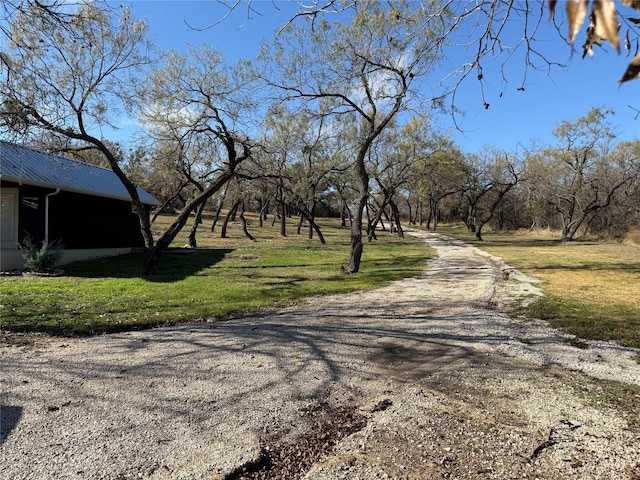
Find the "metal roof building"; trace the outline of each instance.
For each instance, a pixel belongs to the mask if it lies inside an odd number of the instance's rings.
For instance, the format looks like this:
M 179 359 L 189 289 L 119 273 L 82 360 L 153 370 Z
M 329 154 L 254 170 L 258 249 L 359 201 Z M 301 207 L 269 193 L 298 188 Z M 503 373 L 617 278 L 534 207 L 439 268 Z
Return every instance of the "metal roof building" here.
M 37 243 L 47 244 L 53 240 L 61 240 L 65 247 L 62 262 L 66 263 L 89 258 L 127 253 L 145 246 L 140 224 L 140 214 L 149 216 L 151 208 L 161 203 L 139 186 L 137 190 L 145 212 L 139 212 L 133 207 L 130 195 L 115 173 L 108 169 L 80 162 L 61 156 L 6 142 L 0 140 L 0 271 L 20 268 L 24 263 L 21 253 L 22 243 L 27 236 Z
M 0 180 L 11 181 L 20 184 L 31 185 L 48 188 L 60 188 L 61 190 L 121 200 L 131 200 L 131 197 L 117 176 L 111 170 L 73 160 L 66 157 L 36 150 L 0 140 Z M 150 205 L 160 205 L 159 201 L 138 186 L 138 193 L 143 204 Z

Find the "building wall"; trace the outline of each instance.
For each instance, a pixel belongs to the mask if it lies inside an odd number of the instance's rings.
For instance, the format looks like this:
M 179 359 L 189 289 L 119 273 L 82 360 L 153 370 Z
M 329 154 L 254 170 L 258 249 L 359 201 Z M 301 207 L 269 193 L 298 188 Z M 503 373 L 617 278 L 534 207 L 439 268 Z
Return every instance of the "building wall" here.
M 64 250 L 62 258 L 57 265 L 63 266 L 69 263 L 94 259 L 99 258 L 117 256 L 136 252 L 136 249 L 126 248 L 107 248 L 105 249 L 68 249 Z M 7 272 L 23 269 L 25 262 L 21 254 L 21 250 L 4 250 L 0 252 L 0 271 Z
M 132 204 L 128 202 L 62 191 L 58 194 L 49 198 L 49 240 L 61 239 L 66 248 L 82 249 L 95 248 L 143 247 L 144 243 L 137 214 L 132 211 Z
M 49 197 L 49 242 L 60 239 L 66 251 L 75 250 L 92 250 L 91 256 L 97 256 L 94 252 L 100 250 L 122 253 L 122 249 L 145 247 L 139 224 L 138 215 L 133 213 L 131 202 L 70 192 L 61 191 Z M 45 238 L 45 217 L 47 194 L 52 194 L 56 190 L 6 182 L 2 182 L 2 188 L 19 188 L 18 224 L 19 242 L 23 241 L 28 232 L 36 243 L 40 244 Z M 17 245 L 7 248 L 3 244 L 2 251 L 2 269 L 17 268 L 14 263 L 21 262 Z M 69 251 L 66 257 L 71 259 L 73 255 Z M 150 214 L 148 205 L 146 214 Z
M 45 195 L 52 192 L 52 190 L 25 185 L 21 185 L 19 189 L 18 237 L 21 244 L 28 232 L 34 241 L 39 244 L 44 240 L 45 236 L 44 226 L 45 224 Z

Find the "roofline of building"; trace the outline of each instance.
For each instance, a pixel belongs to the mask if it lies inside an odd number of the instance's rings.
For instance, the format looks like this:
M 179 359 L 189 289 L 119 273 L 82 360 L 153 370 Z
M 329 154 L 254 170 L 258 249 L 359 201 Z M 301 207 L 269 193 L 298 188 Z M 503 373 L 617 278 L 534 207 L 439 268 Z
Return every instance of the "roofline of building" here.
M 75 189 L 62 186 L 52 183 L 43 182 L 32 180 L 25 178 L 14 177 L 0 174 L 0 180 L 16 183 L 20 185 L 24 185 L 35 186 L 45 188 L 57 189 L 58 188 L 63 191 L 112 199 L 126 201 L 131 201 L 131 198 L 117 195 L 111 195 L 100 192 L 90 191 L 79 189 Z M 154 199 L 156 201 L 146 201 L 141 198 L 141 202 L 146 205 L 155 206 L 161 206 L 160 202 Z

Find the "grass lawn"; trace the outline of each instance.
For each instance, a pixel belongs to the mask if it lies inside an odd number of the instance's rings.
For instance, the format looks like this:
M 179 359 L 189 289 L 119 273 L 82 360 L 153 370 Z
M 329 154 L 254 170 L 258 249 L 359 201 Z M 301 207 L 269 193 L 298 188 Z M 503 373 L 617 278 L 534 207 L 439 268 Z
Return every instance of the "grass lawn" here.
M 349 230 L 340 227 L 337 219 L 320 219 L 320 224 L 328 244 L 322 246 L 317 239 L 308 240 L 306 229 L 300 236 L 296 232 L 295 220 L 291 219 L 286 239 L 279 236 L 279 225 L 272 226 L 270 221 L 260 228 L 256 217 L 248 217 L 250 232 L 258 241 L 252 242 L 244 236 L 239 222 L 229 225 L 228 238 L 220 239 L 219 226 L 216 233 L 210 233 L 211 218 L 199 228 L 198 249 L 184 249 L 188 227 L 180 234 L 172 248 L 161 260 L 158 274 L 146 277 L 140 275 L 143 255 L 129 255 L 64 265 L 65 275 L 58 277 L 5 277 L 0 280 L 0 330 L 27 333 L 45 333 L 55 335 L 86 335 L 144 328 L 198 319 L 220 318 L 257 311 L 265 307 L 288 304 L 306 296 L 375 288 L 399 278 L 416 275 L 422 271 L 431 251 L 412 236 L 400 240 L 396 235 L 381 233 L 376 241 L 365 245 L 360 272 L 354 275 L 341 273 L 340 266 L 349 263 Z M 160 217 L 154 227 L 159 231 L 171 220 L 167 217 Z
M 463 228 L 445 227 L 438 231 L 466 241 L 492 254 L 503 258 L 505 262 L 530 276 L 543 280 L 542 288 L 546 296 L 527 308 L 527 315 L 548 320 L 552 325 L 585 339 L 613 340 L 623 345 L 640 348 L 640 245 L 608 241 L 576 241 L 565 243 L 559 242 L 559 234 L 550 232 L 500 233 L 486 233 L 484 242 L 478 242 Z

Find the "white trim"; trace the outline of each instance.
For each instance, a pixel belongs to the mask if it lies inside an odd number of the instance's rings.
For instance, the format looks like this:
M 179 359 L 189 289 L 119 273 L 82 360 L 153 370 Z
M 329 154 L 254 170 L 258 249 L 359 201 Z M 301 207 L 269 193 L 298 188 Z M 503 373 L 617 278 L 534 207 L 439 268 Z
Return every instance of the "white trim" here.
M 62 265 L 78 261 L 82 261 L 97 258 L 115 256 L 131 253 L 138 250 L 130 247 L 124 248 L 113 248 L 91 249 L 76 249 L 64 250 L 62 258 L 58 265 Z M 9 271 L 24 268 L 24 262 L 20 250 L 5 250 L 0 251 L 0 271 Z
M 130 247 L 124 248 L 113 248 L 91 249 L 72 249 L 63 251 L 63 256 L 59 264 L 62 265 L 78 261 L 82 261 L 97 258 L 115 256 L 132 253 L 134 249 Z

